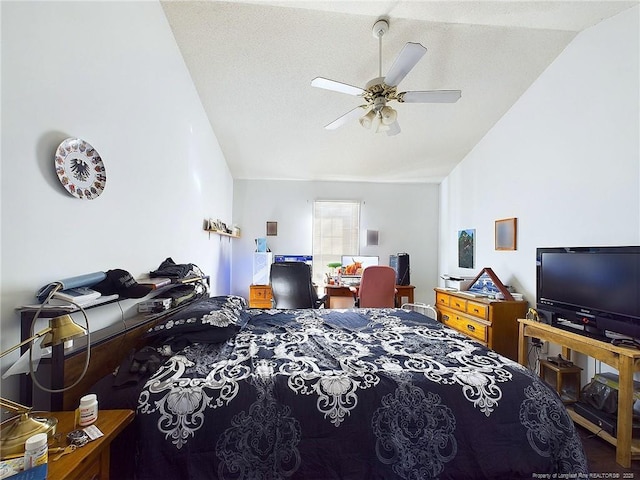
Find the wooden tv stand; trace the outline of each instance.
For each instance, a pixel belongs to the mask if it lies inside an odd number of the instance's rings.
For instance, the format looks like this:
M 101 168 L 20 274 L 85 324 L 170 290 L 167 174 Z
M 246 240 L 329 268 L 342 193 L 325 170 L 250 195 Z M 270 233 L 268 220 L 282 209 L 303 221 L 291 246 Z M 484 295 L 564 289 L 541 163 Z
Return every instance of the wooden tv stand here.
M 633 390 L 633 378 L 634 372 L 640 371 L 640 350 L 634 348 L 618 346 L 576 333 L 557 328 L 547 324 L 531 320 L 519 319 L 519 341 L 518 360 L 520 364 L 527 366 L 527 337 L 534 337 L 562 346 L 562 356 L 571 359 L 571 351 L 579 352 L 605 363 L 618 370 L 619 374 L 617 433 L 616 438 L 602 431 L 600 427 L 568 408 L 570 414 L 575 423 L 580 425 L 604 439 L 616 447 L 616 462 L 627 469 L 631 466 L 631 460 L 640 460 L 640 440 L 632 440 Z

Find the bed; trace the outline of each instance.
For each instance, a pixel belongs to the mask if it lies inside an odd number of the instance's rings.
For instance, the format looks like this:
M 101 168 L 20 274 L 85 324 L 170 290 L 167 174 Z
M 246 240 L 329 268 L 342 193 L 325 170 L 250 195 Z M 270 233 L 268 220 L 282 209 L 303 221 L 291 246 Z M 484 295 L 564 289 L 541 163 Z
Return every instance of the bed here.
M 587 464 L 580 438 L 558 395 L 529 370 L 417 312 L 400 309 L 304 310 L 248 310 L 242 297 L 226 296 L 203 299 L 158 323 L 145 334 L 154 358 L 153 374 L 145 378 L 120 367 L 118 389 L 135 402 L 136 479 L 388 479 L 533 478 L 533 474 L 587 474 Z

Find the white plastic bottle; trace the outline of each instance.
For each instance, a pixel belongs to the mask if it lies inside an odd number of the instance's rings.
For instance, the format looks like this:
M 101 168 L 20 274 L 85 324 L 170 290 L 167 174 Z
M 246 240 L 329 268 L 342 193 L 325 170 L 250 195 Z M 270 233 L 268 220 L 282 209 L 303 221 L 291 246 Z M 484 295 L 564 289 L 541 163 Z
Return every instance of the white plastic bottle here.
M 84 396 L 80 399 L 80 403 L 78 411 L 78 422 L 79 426 L 84 427 L 93 424 L 97 420 L 98 416 L 98 403 L 96 394 L 89 394 Z
M 48 462 L 48 437 L 46 433 L 39 433 L 28 438 L 25 443 L 24 470 L 26 470 Z

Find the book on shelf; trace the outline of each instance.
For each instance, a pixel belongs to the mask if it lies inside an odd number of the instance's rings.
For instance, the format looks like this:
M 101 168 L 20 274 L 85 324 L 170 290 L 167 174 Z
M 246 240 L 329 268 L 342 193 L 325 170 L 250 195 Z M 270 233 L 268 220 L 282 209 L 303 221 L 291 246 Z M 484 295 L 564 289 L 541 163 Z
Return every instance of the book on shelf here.
M 101 296 L 100 292 L 91 289 L 87 287 L 77 287 L 59 291 L 53 294 L 53 299 L 59 300 L 65 302 L 74 302 L 80 305 L 83 305 L 95 300 Z

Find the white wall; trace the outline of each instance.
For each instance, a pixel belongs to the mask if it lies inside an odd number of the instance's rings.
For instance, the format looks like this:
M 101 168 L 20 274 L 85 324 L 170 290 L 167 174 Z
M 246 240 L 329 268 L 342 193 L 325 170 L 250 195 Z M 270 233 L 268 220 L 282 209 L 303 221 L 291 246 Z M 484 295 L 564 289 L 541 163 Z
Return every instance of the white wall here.
M 459 229 L 475 227 L 477 236 L 477 270 L 486 266 L 492 267 L 502 281 L 516 286 L 531 303 L 535 303 L 535 249 L 544 246 L 640 245 L 640 191 L 639 6 L 580 33 L 574 40 L 441 185 L 440 271 L 454 271 L 457 264 L 456 234 Z M 494 251 L 494 220 L 507 217 L 518 217 L 518 251 Z
M 34 292 L 45 283 L 93 271 L 122 268 L 137 276 L 157 268 L 168 256 L 178 263 L 195 263 L 211 276 L 213 293 L 229 292 L 231 244 L 211 239 L 202 230 L 202 218 L 231 219 L 233 181 L 159 2 L 5 2 L 1 3 L 2 23 L 2 143 L 1 346 L 3 351 L 19 340 L 18 318 L 13 308 L 26 303 L 34 303 Z M 104 193 L 94 200 L 79 200 L 66 193 L 55 175 L 53 161 L 56 147 L 65 137 L 80 137 L 94 145 L 106 164 L 107 183 Z M 12 396 L 16 383 L 14 377 L 2 382 L 3 396 Z M 4 357 L 1 371 L 6 370 L 16 356 Z M 99 321 L 111 323 L 115 318 L 104 318 Z M 131 310 L 132 300 L 123 306 Z
M 437 286 L 438 238 L 438 184 L 403 184 L 235 180 L 234 185 L 234 220 L 242 229 L 242 238 L 235 241 L 233 251 L 232 292 L 248 297 L 252 274 L 252 254 L 255 249 L 254 238 L 266 236 L 266 221 L 278 221 L 278 235 L 266 237 L 270 248 L 275 254 L 312 254 L 312 208 L 314 200 L 353 200 L 362 202 L 361 213 L 361 255 L 379 255 L 381 264 L 388 264 L 390 254 L 405 252 L 410 255 L 410 279 L 415 288 L 415 300 L 433 304 L 434 295 L 433 288 Z M 366 229 L 379 230 L 379 246 L 366 246 Z

